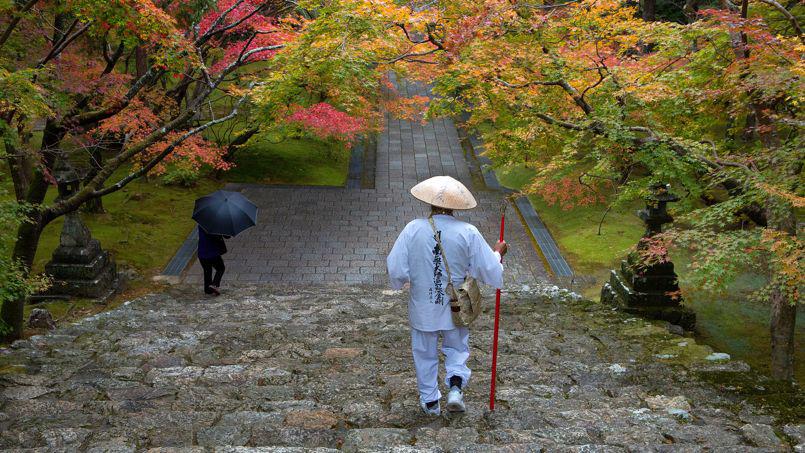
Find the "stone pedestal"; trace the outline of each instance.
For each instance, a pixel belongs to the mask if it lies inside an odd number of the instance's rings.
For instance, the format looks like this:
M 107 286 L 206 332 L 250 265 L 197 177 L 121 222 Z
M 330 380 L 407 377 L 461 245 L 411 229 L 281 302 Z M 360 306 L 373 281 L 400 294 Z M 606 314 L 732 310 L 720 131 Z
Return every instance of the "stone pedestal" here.
M 611 271 L 609 283 L 604 284 L 601 293 L 601 302 L 616 306 L 622 311 L 646 318 L 663 320 L 683 327 L 688 330 L 692 330 L 695 326 L 695 313 L 681 304 L 681 297 L 674 298 L 669 294 L 678 294 L 679 288 L 673 263 L 669 262 L 646 267 L 640 267 L 634 255 L 630 255 L 627 259 L 622 261 L 620 269 Z
M 54 252 L 51 261 L 45 265 L 45 272 L 53 278 L 53 284 L 48 292 L 55 295 L 66 295 L 79 297 L 98 298 L 105 297 L 114 290 L 117 279 L 116 266 L 108 251 L 102 249 L 98 240 L 92 238 L 88 229 L 76 211 L 66 215 L 60 238 L 60 245 Z
M 601 293 L 601 302 L 613 305 L 625 312 L 652 319 L 665 320 L 691 331 L 695 325 L 695 313 L 681 304 L 682 300 L 679 294 L 678 278 L 674 270 L 674 266 L 667 255 L 656 261 L 666 261 L 648 265 L 639 261 L 637 253 L 631 253 L 621 264 L 620 269 L 612 270 L 609 282 L 603 285 Z M 637 214 L 646 225 L 646 231 L 638 246 L 639 251 L 648 245 L 653 238 L 661 233 L 663 224 L 672 222 L 673 218 L 667 211 L 667 204 L 680 199 L 669 191 L 671 185 L 660 183 L 650 186 L 651 193 L 646 199 L 646 208 L 641 210 Z

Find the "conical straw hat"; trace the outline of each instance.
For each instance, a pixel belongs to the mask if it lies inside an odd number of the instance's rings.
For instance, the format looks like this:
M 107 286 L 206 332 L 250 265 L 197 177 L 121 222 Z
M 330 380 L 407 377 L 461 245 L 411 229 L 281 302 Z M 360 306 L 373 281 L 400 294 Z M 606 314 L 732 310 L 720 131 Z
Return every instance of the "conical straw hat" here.
M 421 182 L 413 187 L 410 192 L 416 198 L 431 205 L 442 208 L 460 210 L 471 209 L 477 206 L 477 201 L 467 188 L 459 181 L 449 176 L 436 176 Z

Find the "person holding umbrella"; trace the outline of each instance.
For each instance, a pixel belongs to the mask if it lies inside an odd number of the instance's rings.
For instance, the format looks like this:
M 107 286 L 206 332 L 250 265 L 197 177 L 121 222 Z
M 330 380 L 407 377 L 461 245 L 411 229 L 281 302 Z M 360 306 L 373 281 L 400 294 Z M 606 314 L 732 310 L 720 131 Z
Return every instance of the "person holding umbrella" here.
M 206 294 L 220 295 L 220 284 L 225 268 L 222 256 L 227 250 L 224 240 L 234 236 L 256 224 L 257 206 L 238 192 L 220 190 L 196 200 L 192 218 L 198 223 L 198 258 L 204 272 L 204 290 Z
M 221 283 L 222 277 L 225 271 L 225 265 L 222 257 L 227 251 L 226 245 L 224 239 L 230 237 L 207 233 L 200 225 L 198 228 L 198 249 L 197 254 L 199 262 L 203 270 L 203 281 L 205 294 L 211 294 L 215 296 L 219 296 L 220 292 L 219 288 Z M 213 278 L 213 270 L 215 270 L 215 274 Z
M 454 287 L 459 287 L 465 277 L 469 276 L 497 288 L 503 285 L 503 269 L 500 258 L 509 250 L 505 241 L 499 241 L 493 250 L 484 239 L 476 227 L 453 217 L 453 211 L 471 209 L 478 205 L 475 198 L 462 183 L 448 176 L 437 176 L 419 183 L 411 189 L 412 196 L 432 206 L 429 219 L 416 219 L 407 224 L 397 239 L 387 259 L 387 264 L 391 288 L 400 289 L 410 283 L 410 295 L 408 307 L 411 330 L 412 350 L 419 392 L 420 406 L 427 415 L 439 415 L 441 411 L 439 403 L 441 396 L 437 380 L 439 363 L 438 340 L 442 336 L 442 350 L 445 356 L 446 385 L 449 390 L 446 408 L 452 412 L 465 412 L 462 389 L 467 385 L 471 372 L 466 364 L 470 354 L 468 327 L 456 327 L 452 318 L 450 297 L 447 293 L 447 276 L 451 274 Z

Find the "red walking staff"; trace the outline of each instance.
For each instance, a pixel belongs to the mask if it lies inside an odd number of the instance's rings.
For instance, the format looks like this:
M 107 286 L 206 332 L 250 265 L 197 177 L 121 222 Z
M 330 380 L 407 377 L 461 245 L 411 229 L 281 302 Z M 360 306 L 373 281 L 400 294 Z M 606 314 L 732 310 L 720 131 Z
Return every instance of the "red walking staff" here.
M 501 289 L 496 289 L 496 295 L 493 344 L 490 397 L 489 407 L 490 411 L 494 411 L 495 401 L 496 375 L 498 344 L 499 321 L 500 311 Z M 507 204 L 505 200 L 503 206 L 501 209 L 500 242 L 504 241 L 505 219 L 505 212 Z M 503 258 L 501 254 L 501 263 Z

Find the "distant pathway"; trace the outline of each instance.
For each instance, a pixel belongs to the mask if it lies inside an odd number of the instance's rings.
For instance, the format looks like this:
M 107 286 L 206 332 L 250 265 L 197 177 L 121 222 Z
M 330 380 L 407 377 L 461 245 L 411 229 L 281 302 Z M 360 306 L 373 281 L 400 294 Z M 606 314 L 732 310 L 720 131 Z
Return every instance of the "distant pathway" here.
M 386 285 L 385 258 L 398 234 L 409 220 L 427 215 L 427 206 L 409 196 L 408 190 L 419 181 L 438 175 L 450 175 L 462 181 L 472 190 L 479 202 L 479 208 L 459 213 L 456 217 L 476 224 L 490 243 L 497 238 L 502 194 L 485 186 L 471 157 L 465 156 L 456 127 L 450 119 L 438 119 L 424 124 L 391 118 L 387 113 L 385 128 L 378 138 L 375 165 L 374 189 L 314 187 L 241 186 L 242 192 L 259 206 L 259 225 L 228 242 L 226 282 L 343 283 Z M 511 252 L 506 258 L 507 286 L 518 287 L 544 280 L 548 274 L 515 211 L 510 207 L 507 240 L 511 245 Z M 423 86 L 403 83 L 399 86 L 400 96 L 428 95 Z M 194 262 L 185 281 L 199 283 L 201 276 L 200 265 Z

